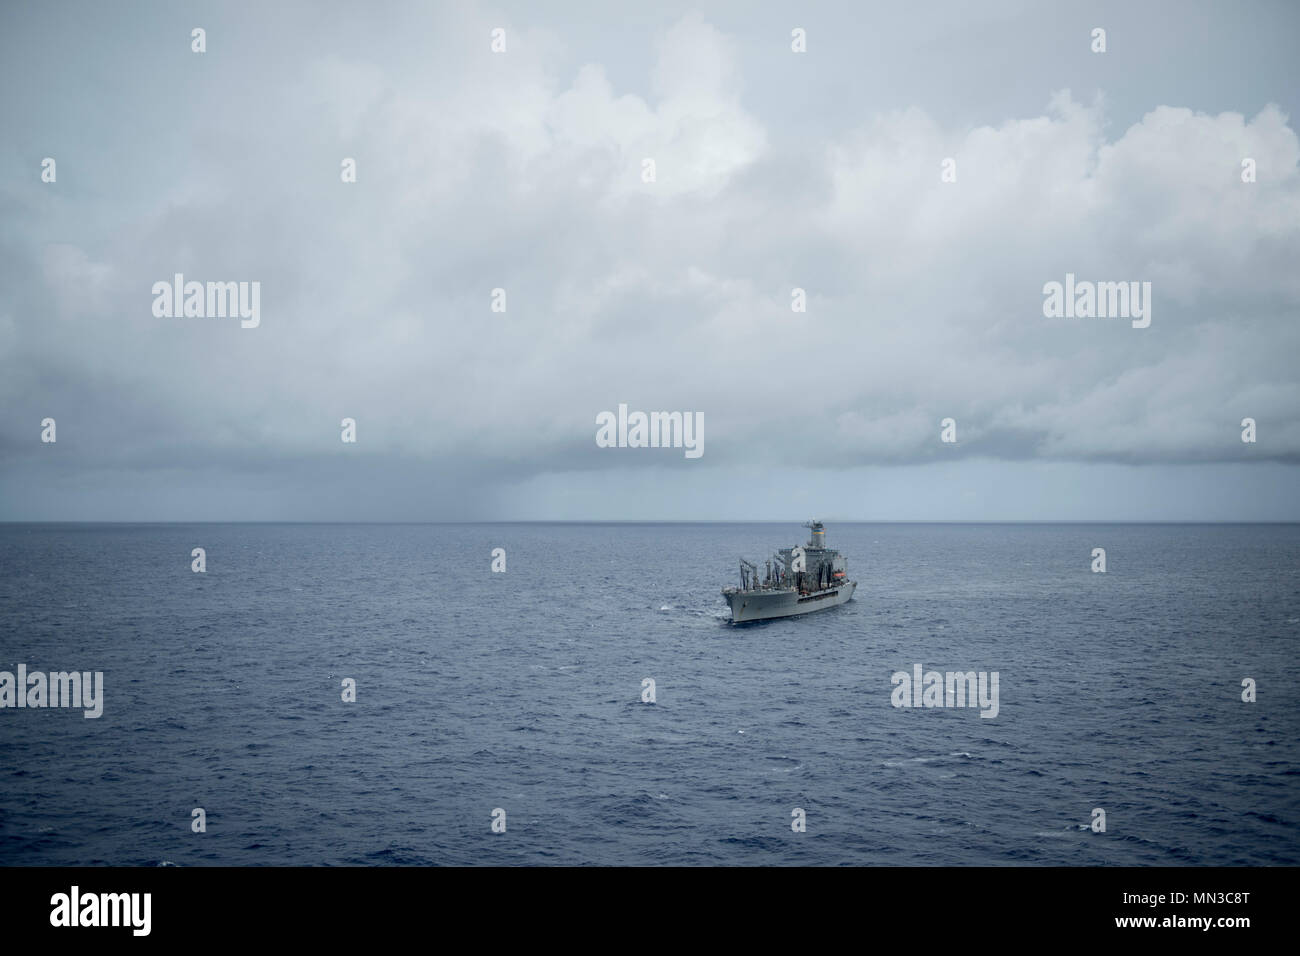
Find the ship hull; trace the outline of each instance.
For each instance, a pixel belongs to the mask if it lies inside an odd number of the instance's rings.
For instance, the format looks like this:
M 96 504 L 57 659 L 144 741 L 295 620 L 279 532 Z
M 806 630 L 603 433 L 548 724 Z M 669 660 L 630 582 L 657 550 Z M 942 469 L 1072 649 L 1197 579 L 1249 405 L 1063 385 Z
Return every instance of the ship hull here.
M 840 585 L 803 595 L 793 589 L 763 590 L 746 590 L 728 589 L 722 593 L 731 609 L 733 623 L 744 623 L 805 614 L 842 604 L 851 599 L 856 588 L 856 582 L 849 581 Z

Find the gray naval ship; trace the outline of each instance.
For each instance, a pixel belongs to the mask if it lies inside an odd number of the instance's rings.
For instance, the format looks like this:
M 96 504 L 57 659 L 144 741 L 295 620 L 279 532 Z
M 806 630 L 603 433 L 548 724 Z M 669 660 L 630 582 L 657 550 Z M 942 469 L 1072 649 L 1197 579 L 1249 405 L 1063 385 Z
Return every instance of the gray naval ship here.
M 804 525 L 812 530 L 807 546 L 782 549 L 767 562 L 761 579 L 756 565 L 742 558 L 740 562 L 740 587 L 723 588 L 722 593 L 731 609 L 733 623 L 743 623 L 802 614 L 845 603 L 850 600 L 856 588 L 856 582 L 847 579 L 845 560 L 838 551 L 826 548 L 824 526 L 819 520 Z

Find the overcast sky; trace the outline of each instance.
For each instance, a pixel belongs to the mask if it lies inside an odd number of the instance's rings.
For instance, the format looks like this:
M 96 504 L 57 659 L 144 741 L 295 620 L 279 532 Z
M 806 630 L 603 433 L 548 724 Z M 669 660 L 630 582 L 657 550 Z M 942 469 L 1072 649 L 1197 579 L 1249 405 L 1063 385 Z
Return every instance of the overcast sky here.
M 1300 85 L 1300 5 L 1292 3 L 667 3 L 4 4 L 0 29 L 0 520 L 458 520 L 463 519 L 1300 520 L 1300 145 L 1294 128 Z M 597 447 L 596 416 L 623 403 L 633 410 L 703 412 L 705 452 Z M 260 282 L 260 326 L 242 329 L 238 319 L 156 317 L 152 287 L 178 273 L 188 280 Z M 1151 282 L 1151 320 L 1044 317 L 1044 284 L 1078 280 Z M 356 419 L 356 443 L 341 442 L 341 419 Z M 955 419 L 957 443 L 940 441 L 942 419 Z M 357 183 L 341 182 L 341 162 L 356 159 Z M 793 288 L 807 290 L 807 312 L 791 311 Z M 191 52 L 193 27 L 206 30 L 206 53 Z M 1093 28 L 1106 29 L 1106 53 L 1091 52 Z M 1257 442 L 1241 441 L 1244 417 L 1257 420 Z M 57 442 L 41 442 L 44 418 L 56 419 Z M 792 29 L 806 30 L 806 53 L 791 51 Z M 41 182 L 43 158 L 56 160 L 56 182 Z M 491 52 L 493 28 L 505 29 L 505 53 Z M 1254 159 L 1256 182 L 1242 183 L 1242 159 Z M 491 311 L 495 288 L 506 290 L 506 312 Z M 951 156 L 957 181 L 940 180 Z

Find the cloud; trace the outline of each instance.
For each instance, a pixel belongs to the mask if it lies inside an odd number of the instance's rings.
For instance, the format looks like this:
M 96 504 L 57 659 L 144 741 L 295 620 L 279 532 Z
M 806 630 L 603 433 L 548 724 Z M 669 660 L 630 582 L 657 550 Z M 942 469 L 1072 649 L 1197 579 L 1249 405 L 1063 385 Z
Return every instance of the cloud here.
M 612 48 L 569 51 L 561 34 L 512 25 L 508 54 L 487 52 L 491 15 L 463 10 L 424 56 L 383 58 L 383 45 L 324 48 L 310 37 L 261 62 L 212 54 L 183 81 L 202 108 L 175 112 L 169 91 L 143 88 L 120 110 L 168 118 L 167 143 L 86 141 L 63 149 L 58 187 L 8 177 L 0 320 L 0 446 L 9 469 L 40 454 L 32 422 L 54 414 L 80 468 L 329 469 L 339 454 L 339 419 L 358 419 L 361 453 L 393 464 L 453 462 L 466 487 L 615 465 L 593 445 L 595 414 L 616 407 L 704 411 L 709 427 L 702 469 L 806 461 L 830 468 L 966 457 L 1141 463 L 1240 461 L 1239 419 L 1255 416 L 1262 436 L 1250 459 L 1300 460 L 1296 309 L 1300 304 L 1300 145 L 1287 117 L 1274 105 L 1248 116 L 1157 105 L 1126 129 L 1110 130 L 1105 98 L 1080 99 L 1063 89 L 1045 95 L 1042 113 L 976 127 L 941 121 L 923 106 L 875 110 L 819 139 L 789 132 L 747 93 L 744 40 L 691 13 L 652 36 L 633 34 L 652 62 L 633 82 Z M 151 284 L 179 272 L 192 279 L 261 281 L 263 326 L 151 317 Z M 1042 286 L 1069 273 L 1088 280 L 1152 282 L 1153 324 L 1139 331 L 1120 319 L 1044 319 Z M 129 181 L 79 171 L 109 151 L 130 154 Z M 215 52 L 240 42 L 234 26 L 209 31 Z M 958 419 L 958 447 L 938 443 L 940 418 Z M 359 182 L 339 182 L 342 158 L 357 159 Z M 792 288 L 807 290 L 808 313 L 790 311 Z M 507 313 L 489 311 L 494 288 L 508 292 Z M 1256 160 L 1258 182 L 1241 182 L 1242 158 Z M 955 159 L 957 182 L 941 182 L 941 161 Z M 645 157 L 656 159 L 657 182 L 640 180 Z

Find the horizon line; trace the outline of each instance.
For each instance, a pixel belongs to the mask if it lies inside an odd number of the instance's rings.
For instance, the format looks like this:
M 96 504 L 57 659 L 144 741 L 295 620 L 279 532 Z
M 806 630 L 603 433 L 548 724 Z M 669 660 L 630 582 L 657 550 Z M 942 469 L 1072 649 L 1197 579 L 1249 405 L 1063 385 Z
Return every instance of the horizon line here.
M 0 520 L 0 526 L 17 525 L 188 525 L 192 524 L 235 525 L 476 525 L 533 524 L 543 525 L 596 524 L 622 525 L 627 524 L 703 525 L 764 524 L 805 524 L 808 519 L 740 519 L 718 520 L 690 519 L 579 519 L 392 520 L 291 520 L 271 519 L 237 520 L 187 519 L 70 519 L 48 520 L 42 519 Z M 829 519 L 823 524 L 922 525 L 1091 525 L 1100 524 L 1123 525 L 1299 525 L 1300 520 L 1143 520 L 1121 519 L 978 519 L 943 520 L 913 519 Z

